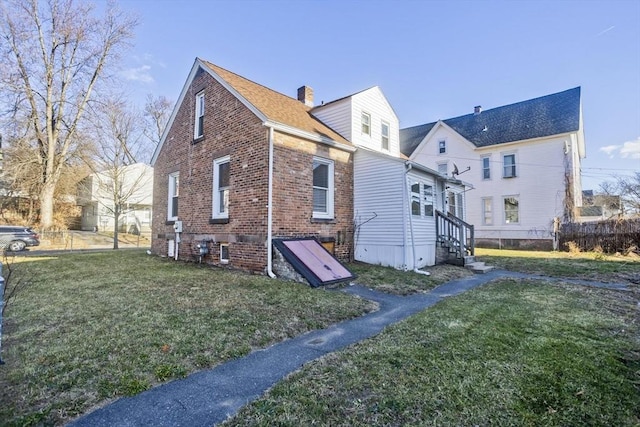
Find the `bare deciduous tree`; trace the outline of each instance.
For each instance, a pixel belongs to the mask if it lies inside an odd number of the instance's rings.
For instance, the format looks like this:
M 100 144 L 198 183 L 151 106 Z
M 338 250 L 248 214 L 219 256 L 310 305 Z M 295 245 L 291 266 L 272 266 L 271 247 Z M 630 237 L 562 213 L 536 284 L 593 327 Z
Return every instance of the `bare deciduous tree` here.
M 47 229 L 53 225 L 54 196 L 65 167 L 82 144 L 78 134 L 85 118 L 85 110 L 93 101 L 101 81 L 106 78 L 108 68 L 117 58 L 118 53 L 132 37 L 137 21 L 126 15 L 109 2 L 104 17 L 94 18 L 92 4 L 70 0 L 48 0 L 41 3 L 36 0 L 3 0 L 0 4 L 0 92 L 0 112 L 16 134 L 16 138 L 29 147 L 41 178 L 39 193 L 42 228 Z
M 605 182 L 600 185 L 600 194 L 619 196 L 627 214 L 631 214 L 640 215 L 640 172 L 637 171 L 631 175 L 616 176 L 614 181 L 609 181 Z
M 153 144 L 154 149 L 160 141 L 171 112 L 173 104 L 170 100 L 163 96 L 155 97 L 151 94 L 147 96 L 144 112 L 144 115 L 146 123 L 145 135 Z
M 145 124 L 138 112 L 121 100 L 109 100 L 92 112 L 94 133 L 98 142 L 91 160 L 92 175 L 83 181 L 84 186 L 83 191 L 92 194 L 92 199 L 101 204 L 100 208 L 108 217 L 112 218 L 114 227 L 113 248 L 118 250 L 118 242 L 121 216 L 135 209 L 150 197 L 152 176 L 149 167 L 139 160 L 150 156 L 152 142 L 144 138 Z M 141 224 L 136 224 L 139 233 Z

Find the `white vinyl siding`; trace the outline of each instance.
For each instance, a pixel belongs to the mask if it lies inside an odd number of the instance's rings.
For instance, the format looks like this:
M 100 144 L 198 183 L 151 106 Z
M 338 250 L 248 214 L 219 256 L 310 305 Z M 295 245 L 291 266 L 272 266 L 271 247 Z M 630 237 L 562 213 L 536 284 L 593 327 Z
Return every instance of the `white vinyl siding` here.
M 448 163 L 446 162 L 442 162 L 444 163 L 438 163 L 437 166 L 437 170 L 440 174 L 447 175 L 448 173 Z

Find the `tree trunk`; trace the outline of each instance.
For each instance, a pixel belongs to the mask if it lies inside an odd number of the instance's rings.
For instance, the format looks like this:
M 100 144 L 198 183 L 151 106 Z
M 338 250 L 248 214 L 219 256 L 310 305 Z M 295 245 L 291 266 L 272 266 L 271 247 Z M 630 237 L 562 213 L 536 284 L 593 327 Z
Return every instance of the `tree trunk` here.
M 119 249 L 118 243 L 119 223 L 120 210 L 117 206 L 114 210 L 114 221 L 113 242 L 113 249 L 115 250 Z
M 55 185 L 50 182 L 45 182 L 40 193 L 40 213 L 41 217 L 40 220 L 42 230 L 47 230 L 51 229 L 53 225 L 54 197 Z

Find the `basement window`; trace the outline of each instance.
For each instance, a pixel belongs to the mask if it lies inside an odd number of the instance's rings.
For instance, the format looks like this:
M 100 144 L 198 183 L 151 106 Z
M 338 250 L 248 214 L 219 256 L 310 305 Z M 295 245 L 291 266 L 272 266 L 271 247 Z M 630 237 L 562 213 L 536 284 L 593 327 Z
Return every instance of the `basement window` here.
M 220 246 L 220 263 L 223 264 L 228 264 L 229 262 L 229 244 L 227 243 L 221 243 Z

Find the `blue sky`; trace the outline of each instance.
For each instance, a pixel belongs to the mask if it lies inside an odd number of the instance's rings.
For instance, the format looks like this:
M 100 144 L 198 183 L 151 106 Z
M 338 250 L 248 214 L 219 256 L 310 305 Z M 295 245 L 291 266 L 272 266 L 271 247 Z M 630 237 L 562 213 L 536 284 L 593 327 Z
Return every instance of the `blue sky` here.
M 587 157 L 583 162 L 583 189 L 596 189 L 601 181 L 640 170 L 640 0 L 579 1 L 347 1 L 222 1 L 120 0 L 120 7 L 138 15 L 140 21 L 133 47 L 122 62 L 122 74 L 128 81 L 132 100 L 142 106 L 147 93 L 176 100 L 196 56 L 295 98 L 297 87 L 307 84 L 313 88 L 316 103 L 330 101 L 378 84 L 396 110 L 402 128 L 471 113 L 477 104 L 485 110 L 581 86 Z

